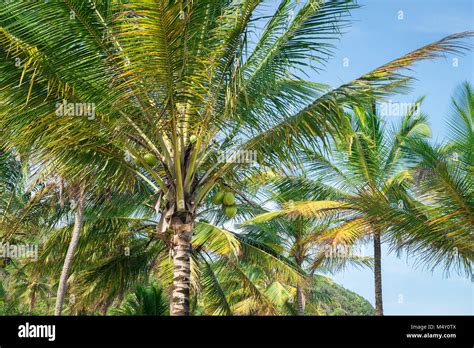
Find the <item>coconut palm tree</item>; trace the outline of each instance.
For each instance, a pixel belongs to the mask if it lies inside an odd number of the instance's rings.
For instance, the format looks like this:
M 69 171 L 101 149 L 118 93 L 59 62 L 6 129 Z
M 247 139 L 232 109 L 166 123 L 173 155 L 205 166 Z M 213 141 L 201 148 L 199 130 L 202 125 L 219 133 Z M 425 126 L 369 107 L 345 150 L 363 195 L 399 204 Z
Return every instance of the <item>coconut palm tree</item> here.
M 18 299 L 23 303 L 28 305 L 26 313 L 30 315 L 32 314 L 38 301 L 41 300 L 45 303 L 47 308 L 49 307 L 49 300 L 51 297 L 51 288 L 46 279 L 38 277 L 38 274 L 32 274 L 31 262 L 26 262 L 12 273 L 12 283 L 8 285 L 12 292 L 12 296 Z
M 138 286 L 133 293 L 128 296 L 125 303 L 121 306 L 119 308 L 113 309 L 113 313 L 119 315 L 160 315 L 167 315 L 168 311 L 168 306 L 164 297 L 162 288 L 155 284 L 152 284 L 148 286 Z
M 297 148 L 315 137 L 322 137 L 341 128 L 341 107 L 357 100 L 385 94 L 399 88 L 410 79 L 399 72 L 420 59 L 431 59 L 445 52 L 458 52 L 465 47 L 459 40 L 471 34 L 467 33 L 453 35 L 414 51 L 348 83 L 333 89 L 300 78 L 305 69 L 322 70 L 334 48 L 333 43 L 348 22 L 349 11 L 357 6 L 351 0 L 307 1 L 302 4 L 287 0 L 281 0 L 270 17 L 264 15 L 265 2 L 261 0 L 152 1 L 148 0 L 89 2 L 71 0 L 64 2 L 9 2 L 0 6 L 0 96 L 4 102 L 0 107 L 0 128 L 5 129 L 10 146 L 34 152 L 38 162 L 53 162 L 56 171 L 74 182 L 91 173 L 99 186 L 109 185 L 131 191 L 138 181 L 147 183 L 157 194 L 155 205 L 162 215 L 157 233 L 164 234 L 170 229 L 174 272 L 170 315 L 188 315 L 189 311 L 192 240 L 197 211 L 219 180 L 231 177 L 237 178 L 247 168 L 249 152 L 262 166 L 289 161 Z
M 10 151 L 0 150 L 0 240 L 2 245 L 25 245 L 39 249 L 42 243 L 43 237 L 49 233 L 54 225 L 61 219 L 62 213 L 61 209 L 57 209 L 56 204 L 58 198 L 54 182 L 39 179 L 33 174 L 27 156 L 18 155 L 17 151 Z M 35 267 L 35 254 L 27 258 L 5 257 L 2 261 L 3 282 L 11 296 L 15 296 L 28 304 L 28 309 L 25 313 L 32 313 L 38 298 L 45 298 L 50 296 L 49 284 L 37 274 L 33 274 L 31 270 Z
M 457 92 L 452 99 L 452 114 L 447 119 L 448 141 L 443 144 L 432 144 L 421 139 L 409 141 L 406 146 L 410 149 L 412 167 L 416 180 L 417 204 L 409 206 L 402 214 L 385 214 L 386 219 L 395 221 L 394 228 L 399 240 L 397 248 L 406 248 L 416 253 L 419 257 L 419 261 L 434 268 L 443 264 L 447 273 L 452 270 L 472 276 L 473 247 L 472 230 L 474 226 L 474 185 L 473 181 L 474 145 L 474 94 L 471 85 L 466 82 L 459 87 Z
M 308 150 L 305 154 L 309 179 L 305 179 L 307 186 L 313 181 L 313 190 L 334 192 L 325 199 L 301 200 L 285 204 L 281 209 L 259 216 L 258 220 L 263 221 L 280 216 L 287 216 L 311 218 L 317 217 L 322 218 L 332 216 L 340 220 L 339 224 L 334 224 L 325 230 L 319 240 L 325 240 L 332 244 L 336 242 L 350 246 L 362 239 L 372 238 L 374 250 L 374 274 L 376 315 L 383 315 L 381 251 L 381 238 L 389 226 L 385 217 L 387 207 L 395 206 L 402 209 L 404 204 L 412 201 L 410 190 L 413 174 L 408 170 L 404 148 L 409 141 L 425 138 L 430 134 L 425 115 L 417 113 L 419 102 L 413 106 L 392 132 L 387 132 L 387 126 L 377 113 L 375 101 L 368 107 L 355 107 L 352 113 L 347 115 L 351 125 L 351 130 L 332 141 L 332 152 L 325 154 Z M 290 192 L 295 191 L 295 187 L 287 186 L 286 190 Z
M 357 266 L 366 266 L 371 264 L 370 258 L 355 256 L 350 244 L 339 244 L 337 240 L 332 240 L 329 244 L 325 232 L 338 221 L 325 218 L 306 218 L 299 216 L 294 218 L 281 216 L 268 221 L 268 217 L 295 201 L 314 200 L 326 200 L 338 197 L 336 190 L 320 185 L 316 185 L 302 177 L 280 177 L 271 175 L 267 188 L 270 197 L 266 204 L 271 203 L 275 210 L 261 214 L 247 221 L 242 227 L 245 236 L 258 240 L 276 248 L 291 260 L 299 267 L 306 271 L 305 282 L 296 284 L 295 303 L 296 315 L 304 315 L 310 288 L 314 293 L 313 282 L 315 271 L 332 272 L 341 270 L 344 266 L 351 264 Z

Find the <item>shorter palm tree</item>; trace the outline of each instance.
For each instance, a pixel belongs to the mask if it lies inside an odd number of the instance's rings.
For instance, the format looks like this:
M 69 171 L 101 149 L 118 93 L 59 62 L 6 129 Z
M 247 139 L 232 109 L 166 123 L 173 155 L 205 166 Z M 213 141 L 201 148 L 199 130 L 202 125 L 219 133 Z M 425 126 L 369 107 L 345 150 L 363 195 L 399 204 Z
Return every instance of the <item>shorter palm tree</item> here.
M 17 269 L 12 275 L 13 280 L 9 287 L 12 289 L 12 295 L 19 300 L 22 304 L 26 304 L 28 310 L 24 311 L 30 315 L 34 312 L 34 310 L 39 300 L 46 306 L 46 310 L 48 310 L 50 305 L 50 300 L 52 296 L 51 286 L 48 284 L 47 279 L 42 278 L 37 274 L 33 274 L 32 270 L 31 263 L 27 262 L 22 267 Z
M 163 289 L 156 284 L 151 284 L 147 286 L 140 285 L 130 294 L 127 297 L 124 303 L 119 307 L 112 310 L 112 314 L 117 315 L 151 316 L 164 316 L 169 314 L 168 307 L 169 306 L 163 292 Z
M 247 221 L 242 227 L 244 235 L 260 241 L 278 250 L 292 261 L 300 268 L 306 272 L 304 282 L 294 284 L 295 289 L 294 300 L 297 315 L 304 315 L 309 290 L 312 289 L 313 294 L 318 292 L 314 287 L 314 272 L 334 272 L 342 269 L 345 265 L 352 264 L 358 266 L 364 266 L 371 265 L 371 259 L 357 256 L 353 252 L 351 244 L 341 243 L 336 239 L 327 239 L 327 232 L 337 221 L 326 217 L 280 216 L 271 219 L 272 215 L 277 215 L 287 207 L 292 205 L 294 201 L 317 200 L 323 200 L 335 197 L 336 193 L 329 187 L 309 181 L 302 177 L 285 177 L 271 176 L 270 183 L 267 187 L 270 197 L 269 203 L 278 209 L 261 214 Z

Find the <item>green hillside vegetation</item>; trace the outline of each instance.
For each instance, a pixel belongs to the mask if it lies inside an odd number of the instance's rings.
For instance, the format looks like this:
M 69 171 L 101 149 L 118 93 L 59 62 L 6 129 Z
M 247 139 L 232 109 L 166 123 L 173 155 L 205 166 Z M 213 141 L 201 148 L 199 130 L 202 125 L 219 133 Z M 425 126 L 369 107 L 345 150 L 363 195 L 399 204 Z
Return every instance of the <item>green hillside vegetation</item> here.
M 375 308 L 363 297 L 347 289 L 331 280 L 331 279 L 324 276 L 316 276 L 315 281 L 317 285 L 318 294 L 331 300 L 318 306 L 323 315 L 341 316 L 352 315 L 375 315 Z

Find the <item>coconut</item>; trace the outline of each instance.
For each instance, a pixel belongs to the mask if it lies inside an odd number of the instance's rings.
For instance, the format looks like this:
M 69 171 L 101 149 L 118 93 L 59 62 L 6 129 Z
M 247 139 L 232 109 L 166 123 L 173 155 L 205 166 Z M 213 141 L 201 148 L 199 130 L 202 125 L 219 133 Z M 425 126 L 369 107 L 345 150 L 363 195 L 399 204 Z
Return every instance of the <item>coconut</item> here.
M 158 163 L 158 161 L 156 157 L 151 153 L 147 153 L 143 158 L 144 160 L 149 166 L 153 167 L 157 165 Z
M 226 206 L 231 206 L 235 204 L 235 198 L 232 192 L 226 192 L 224 195 L 223 200 L 223 204 Z
M 224 192 L 222 191 L 218 191 L 220 192 L 217 192 L 215 196 L 214 196 L 212 201 L 213 201 L 214 204 L 218 205 L 222 203 L 224 196 Z
M 197 140 L 197 136 L 195 135 L 191 135 L 189 139 L 190 143 L 195 143 Z
M 229 218 L 232 218 L 237 212 L 237 206 L 233 205 L 231 206 L 226 206 L 224 207 L 224 211 L 225 215 Z

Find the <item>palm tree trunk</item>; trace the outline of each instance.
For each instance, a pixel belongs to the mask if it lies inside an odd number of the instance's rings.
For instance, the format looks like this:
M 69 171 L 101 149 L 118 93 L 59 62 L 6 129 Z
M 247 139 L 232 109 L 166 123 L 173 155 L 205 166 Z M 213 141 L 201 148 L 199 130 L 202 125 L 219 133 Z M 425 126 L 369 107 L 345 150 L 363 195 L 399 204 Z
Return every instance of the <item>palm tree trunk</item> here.
M 382 288 L 382 276 L 381 271 L 382 273 L 381 262 L 381 239 L 380 232 L 374 232 L 374 269 L 375 291 L 375 305 L 376 315 L 383 316 L 383 309 Z
M 173 280 L 170 303 L 170 315 L 175 316 L 186 316 L 190 314 L 190 288 L 191 266 L 191 244 L 193 224 L 191 214 L 184 212 L 178 212 L 173 215 L 171 223 L 171 227 L 173 231 L 172 249 L 173 263 Z
M 304 315 L 305 305 L 304 293 L 303 286 L 301 285 L 297 285 L 296 287 L 296 291 L 297 309 L 297 314 L 298 316 L 302 316 Z
M 107 299 L 102 305 L 101 311 L 102 315 L 106 316 L 107 314 L 107 312 L 109 308 L 112 304 L 112 299 Z
M 36 301 L 36 292 L 34 291 L 32 291 L 30 295 L 30 298 L 28 311 L 30 315 L 31 315 L 35 305 Z
M 299 219 L 297 225 L 300 231 L 297 233 L 295 243 L 295 260 L 297 265 L 300 270 L 303 264 L 304 256 L 303 247 L 301 237 L 303 231 L 301 230 L 302 226 L 302 219 Z M 304 285 L 300 284 L 297 284 L 296 289 L 296 294 L 297 316 L 304 316 L 305 305 L 304 290 Z
M 64 298 L 67 288 L 67 281 L 69 274 L 69 270 L 72 263 L 73 258 L 79 239 L 80 232 L 82 228 L 83 222 L 84 205 L 85 197 L 85 186 L 86 185 L 82 184 L 79 191 L 78 203 L 76 209 L 75 217 L 75 221 L 71 238 L 68 248 L 66 256 L 64 262 L 61 274 L 58 288 L 57 292 L 55 308 L 55 315 L 59 316 L 61 315 Z
M 46 303 L 46 311 L 47 315 L 49 315 L 51 306 L 50 301 L 50 295 L 48 294 L 46 298 L 45 305 Z

